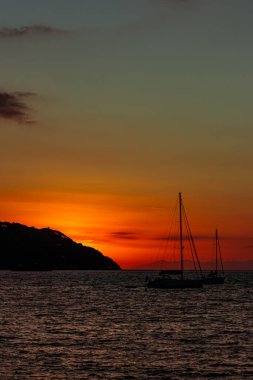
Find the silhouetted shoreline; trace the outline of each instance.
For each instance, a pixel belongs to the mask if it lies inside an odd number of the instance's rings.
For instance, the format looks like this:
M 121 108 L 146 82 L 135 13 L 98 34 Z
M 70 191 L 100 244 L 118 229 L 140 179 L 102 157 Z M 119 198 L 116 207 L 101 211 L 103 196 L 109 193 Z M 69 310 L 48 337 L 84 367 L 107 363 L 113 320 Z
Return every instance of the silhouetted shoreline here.
M 111 259 L 92 247 L 88 247 L 74 241 L 62 233 L 48 228 L 39 229 L 16 223 L 0 222 L 0 270 L 48 271 L 51 270 L 117 270 L 121 269 L 118 264 Z

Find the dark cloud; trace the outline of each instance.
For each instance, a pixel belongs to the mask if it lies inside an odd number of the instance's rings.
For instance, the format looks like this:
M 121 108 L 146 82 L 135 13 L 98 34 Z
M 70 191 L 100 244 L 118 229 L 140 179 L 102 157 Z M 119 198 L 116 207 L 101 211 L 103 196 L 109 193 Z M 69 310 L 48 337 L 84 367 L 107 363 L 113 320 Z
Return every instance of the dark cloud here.
M 171 241 L 178 241 L 180 240 L 179 236 L 168 236 L 170 237 L 163 235 L 165 236 L 156 236 L 150 237 L 150 240 Z M 214 240 L 214 237 L 210 235 L 194 235 L 193 237 L 194 241 L 203 241 L 210 240 L 210 241 Z M 186 241 L 188 240 L 188 237 L 183 237 L 183 240 Z
M 30 124 L 35 122 L 30 117 L 31 110 L 26 103 L 26 99 L 32 97 L 36 95 L 35 93 L 27 92 L 19 92 L 9 93 L 0 91 L 0 118 L 11 120 L 21 124 Z
M 135 233 L 127 231 L 116 231 L 118 232 L 114 232 L 111 234 L 113 238 L 119 239 L 130 240 L 138 240 L 140 237 Z
M 66 33 L 66 31 L 59 29 L 43 25 L 34 25 L 30 26 L 26 26 L 15 28 L 4 27 L 0 28 L 0 38 L 16 38 L 29 36 L 38 35 L 56 35 Z
M 130 240 L 136 240 L 157 241 L 171 241 L 171 242 L 175 241 L 179 241 L 179 236 L 169 236 L 169 237 L 165 235 L 150 235 L 140 234 L 130 231 L 117 231 L 111 233 L 111 237 L 115 239 Z M 194 235 L 194 241 L 214 241 L 214 239 L 213 235 L 202 235 L 198 234 L 200 235 Z M 189 240 L 188 239 L 187 237 L 183 237 L 184 242 L 185 241 Z

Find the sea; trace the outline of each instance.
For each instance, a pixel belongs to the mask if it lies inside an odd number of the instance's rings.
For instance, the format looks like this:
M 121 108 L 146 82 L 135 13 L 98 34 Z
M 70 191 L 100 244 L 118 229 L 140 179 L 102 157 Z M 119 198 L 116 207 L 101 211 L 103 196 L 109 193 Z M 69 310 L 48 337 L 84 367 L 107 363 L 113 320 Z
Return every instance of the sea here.
M 131 380 L 154 379 L 253 379 L 253 272 L 228 272 L 225 285 L 206 286 L 202 289 L 165 290 L 145 288 L 145 276 L 151 272 L 139 271 L 63 271 L 41 272 L 22 272 L 0 271 L 0 380 L 15 379 L 19 380 L 34 379 L 127 379 Z

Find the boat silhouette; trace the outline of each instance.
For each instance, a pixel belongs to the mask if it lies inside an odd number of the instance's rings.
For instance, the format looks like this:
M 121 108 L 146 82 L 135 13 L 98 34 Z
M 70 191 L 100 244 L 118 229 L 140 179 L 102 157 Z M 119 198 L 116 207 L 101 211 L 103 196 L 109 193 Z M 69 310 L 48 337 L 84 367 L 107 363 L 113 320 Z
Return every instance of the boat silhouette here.
M 186 214 L 185 209 L 183 205 L 181 192 L 179 194 L 179 236 L 180 258 L 180 270 L 161 270 L 159 274 L 154 278 L 147 278 L 146 280 L 148 288 L 175 289 L 196 288 L 203 288 L 203 275 L 198 256 L 195 245 Z M 191 278 L 187 276 L 184 269 L 184 265 L 183 226 L 183 218 L 187 230 L 190 247 L 193 259 L 194 267 L 197 278 Z
M 203 282 L 204 280 L 204 284 L 210 285 L 223 284 L 225 280 L 225 277 L 223 265 L 221 251 L 218 235 L 218 232 L 216 228 L 215 235 L 215 243 L 216 241 L 215 248 L 215 254 L 216 258 L 215 265 L 215 270 L 211 271 L 207 276 L 208 277 L 204 277 Z M 219 272 L 218 265 L 218 258 L 219 256 L 221 269 Z

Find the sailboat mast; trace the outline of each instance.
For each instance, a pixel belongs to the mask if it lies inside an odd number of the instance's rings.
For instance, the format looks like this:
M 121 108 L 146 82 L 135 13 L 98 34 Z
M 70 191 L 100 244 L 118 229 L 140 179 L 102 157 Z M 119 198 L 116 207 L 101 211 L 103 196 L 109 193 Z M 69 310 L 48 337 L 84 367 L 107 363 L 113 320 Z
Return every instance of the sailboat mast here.
M 217 248 L 219 252 L 220 261 L 222 273 L 222 275 L 224 275 L 224 271 L 222 258 L 220 244 L 218 237 L 218 232 L 217 234 Z M 217 254 L 218 256 L 218 253 Z
M 181 279 L 183 279 L 183 269 L 184 271 L 183 262 L 183 236 L 182 219 L 182 197 L 180 192 L 179 194 L 179 204 L 180 222 L 180 248 L 181 266 Z
M 218 238 L 217 227 L 216 229 L 215 235 L 216 237 L 216 274 L 218 270 Z

